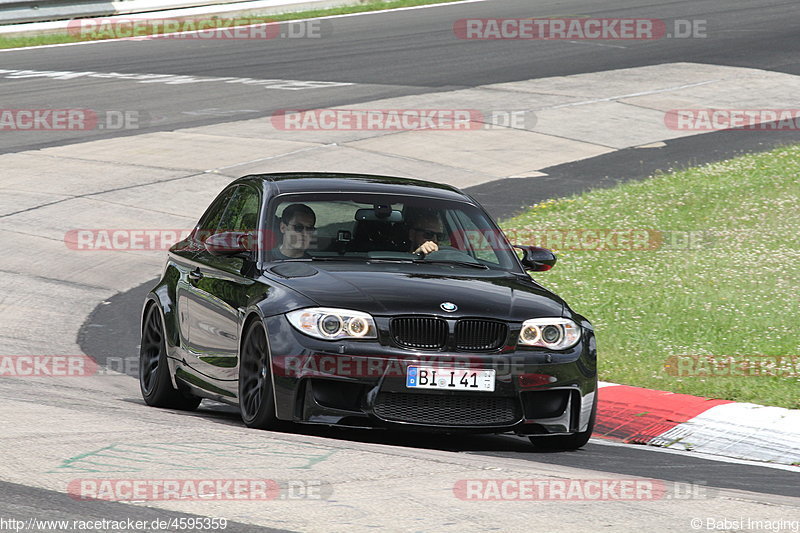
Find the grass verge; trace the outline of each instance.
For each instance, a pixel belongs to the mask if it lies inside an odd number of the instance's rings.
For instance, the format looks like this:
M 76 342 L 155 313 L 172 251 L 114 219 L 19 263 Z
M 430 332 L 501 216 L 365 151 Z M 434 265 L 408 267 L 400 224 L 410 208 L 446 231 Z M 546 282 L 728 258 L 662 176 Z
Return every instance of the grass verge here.
M 519 235 L 541 235 L 543 229 L 559 230 L 548 235 L 564 235 L 563 229 L 659 230 L 667 239 L 654 249 L 603 251 L 562 240 L 558 263 L 552 271 L 537 274 L 535 279 L 565 298 L 575 310 L 583 314 L 597 327 L 601 380 L 689 394 L 800 409 L 800 175 L 800 145 L 679 171 L 540 204 L 501 225 L 505 231 Z
M 457 2 L 462 0 L 391 0 L 385 1 L 373 0 L 348 6 L 333 8 L 312 10 L 296 12 L 258 16 L 250 15 L 238 17 L 230 17 L 238 20 L 245 19 L 250 23 L 287 21 L 328 16 L 357 13 L 443 3 Z M 34 36 L 0 37 L 0 49 L 26 47 L 81 42 L 89 39 L 76 35 L 72 35 L 66 32 Z M 90 40 L 104 40 L 102 34 Z M 153 35 L 159 32 L 148 32 L 147 35 Z M 213 14 L 210 18 L 217 18 Z

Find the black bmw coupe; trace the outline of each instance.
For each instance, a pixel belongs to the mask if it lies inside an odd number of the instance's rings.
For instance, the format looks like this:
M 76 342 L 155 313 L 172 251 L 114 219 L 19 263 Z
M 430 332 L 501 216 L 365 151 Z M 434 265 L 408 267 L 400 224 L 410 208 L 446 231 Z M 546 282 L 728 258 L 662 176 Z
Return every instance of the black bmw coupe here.
M 447 185 L 402 178 L 354 174 L 286 173 L 245 176 L 231 183 L 217 196 L 188 237 L 172 246 L 161 278 L 145 299 L 141 325 L 140 386 L 144 400 L 151 406 L 190 410 L 206 398 L 238 406 L 246 426 L 267 429 L 285 421 L 319 424 L 454 432 L 513 433 L 528 436 L 535 446 L 552 449 L 576 449 L 591 437 L 597 406 L 597 354 L 593 327 L 584 317 L 572 311 L 563 300 L 533 280 L 526 271 L 546 271 L 556 260 L 548 249 L 512 245 L 480 205 L 468 195 Z

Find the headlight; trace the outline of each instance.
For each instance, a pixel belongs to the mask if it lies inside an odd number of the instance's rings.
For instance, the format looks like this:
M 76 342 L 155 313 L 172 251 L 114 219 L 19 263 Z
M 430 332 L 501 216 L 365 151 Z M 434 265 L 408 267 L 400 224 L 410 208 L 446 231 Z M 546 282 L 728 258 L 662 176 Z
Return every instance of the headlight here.
M 286 313 L 289 322 L 298 330 L 308 335 L 325 340 L 352 339 L 372 339 L 377 338 L 374 320 L 368 313 L 350 310 L 330 308 L 307 308 Z
M 581 333 L 580 327 L 571 320 L 564 318 L 538 318 L 526 320 L 523 324 L 519 336 L 518 345 L 543 347 L 556 350 L 561 350 L 569 348 L 573 346 L 579 341 Z

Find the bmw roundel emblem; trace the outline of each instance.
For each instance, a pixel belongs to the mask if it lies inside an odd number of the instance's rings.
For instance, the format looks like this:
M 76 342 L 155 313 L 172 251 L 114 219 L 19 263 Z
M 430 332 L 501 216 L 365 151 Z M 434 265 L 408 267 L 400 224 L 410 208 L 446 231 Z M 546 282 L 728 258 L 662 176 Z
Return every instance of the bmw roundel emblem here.
M 440 308 L 443 310 L 447 312 L 453 312 L 457 310 L 458 308 L 454 303 L 450 302 L 444 302 L 440 304 Z

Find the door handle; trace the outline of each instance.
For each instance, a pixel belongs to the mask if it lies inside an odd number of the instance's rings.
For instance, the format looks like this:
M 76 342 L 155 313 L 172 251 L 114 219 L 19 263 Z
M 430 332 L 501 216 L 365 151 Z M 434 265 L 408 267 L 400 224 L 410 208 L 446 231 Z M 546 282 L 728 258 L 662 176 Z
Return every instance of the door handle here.
M 200 270 L 199 268 L 189 272 L 188 277 L 190 280 L 194 281 L 198 281 L 203 278 L 203 274 Z

